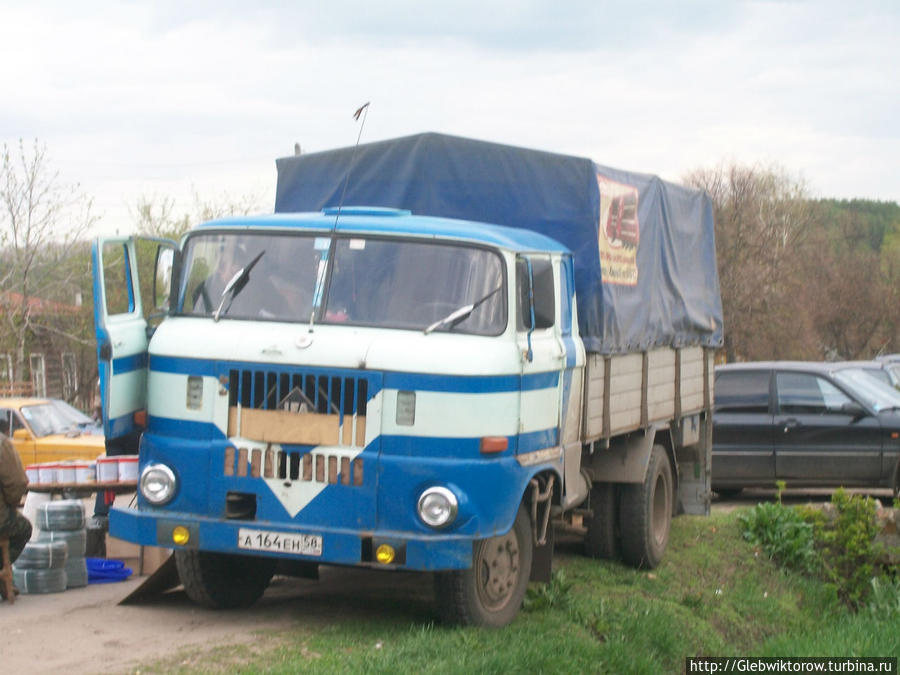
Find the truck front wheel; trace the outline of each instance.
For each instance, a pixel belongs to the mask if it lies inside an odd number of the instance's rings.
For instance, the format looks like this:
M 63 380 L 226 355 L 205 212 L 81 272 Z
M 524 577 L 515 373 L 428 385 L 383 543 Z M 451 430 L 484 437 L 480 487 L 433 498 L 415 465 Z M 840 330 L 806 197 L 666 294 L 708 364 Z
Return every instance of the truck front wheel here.
M 504 626 L 514 619 L 524 598 L 531 572 L 533 545 L 531 522 L 524 505 L 520 505 L 514 525 L 507 534 L 478 541 L 473 546 L 473 563 L 471 569 L 436 573 L 435 578 L 435 594 L 443 620 L 448 623 L 494 627 Z
M 276 563 L 275 559 L 180 549 L 175 551 L 176 564 L 180 579 L 189 598 L 197 604 L 212 609 L 231 609 L 249 607 L 261 597 L 274 574 Z
M 624 484 L 620 486 L 620 529 L 622 558 L 627 563 L 638 568 L 655 568 L 661 560 L 668 541 L 671 524 L 674 492 L 672 470 L 667 453 L 661 445 L 654 445 L 643 484 Z

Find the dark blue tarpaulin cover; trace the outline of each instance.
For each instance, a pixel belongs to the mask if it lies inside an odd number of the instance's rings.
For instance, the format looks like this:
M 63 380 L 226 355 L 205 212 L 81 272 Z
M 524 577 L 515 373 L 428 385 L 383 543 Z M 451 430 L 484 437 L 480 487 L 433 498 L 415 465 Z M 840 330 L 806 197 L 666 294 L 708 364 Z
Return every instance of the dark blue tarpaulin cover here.
M 534 230 L 554 238 L 574 252 L 580 332 L 589 352 L 616 353 L 644 350 L 655 346 L 722 345 L 722 311 L 716 266 L 712 206 L 707 194 L 663 181 L 657 177 L 611 169 L 587 159 L 433 133 L 417 135 L 334 150 L 279 159 L 275 212 L 307 212 L 333 206 L 378 206 L 409 209 L 415 214 L 472 220 Z

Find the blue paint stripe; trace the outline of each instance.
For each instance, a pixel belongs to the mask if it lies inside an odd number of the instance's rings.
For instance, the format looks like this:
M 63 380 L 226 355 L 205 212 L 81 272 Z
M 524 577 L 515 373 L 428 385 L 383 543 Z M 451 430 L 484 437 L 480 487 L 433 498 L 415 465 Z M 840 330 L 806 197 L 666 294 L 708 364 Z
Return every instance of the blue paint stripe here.
M 480 456 L 480 437 L 453 438 L 418 436 L 382 435 L 380 439 L 382 452 L 386 455 L 416 457 L 466 459 Z M 492 456 L 496 457 L 508 455 L 512 453 L 521 454 L 558 446 L 559 431 L 556 427 L 507 437 L 509 442 L 509 450 Z
M 403 454 L 433 457 L 464 457 L 479 454 L 480 438 L 456 438 L 412 436 L 383 435 L 374 439 L 367 448 L 381 444 L 384 451 L 390 454 Z M 202 440 L 224 439 L 225 435 L 212 423 L 189 421 L 157 416 L 149 416 L 149 432 L 163 436 Z M 559 430 L 555 427 L 508 437 L 510 449 L 515 449 L 519 454 L 559 446 Z M 295 447 L 288 444 L 282 444 L 286 450 Z
M 552 447 L 559 446 L 559 429 L 555 427 L 548 429 L 525 433 L 518 436 L 518 454 L 530 452 Z
M 104 433 L 107 438 L 116 438 L 124 435 L 132 431 L 138 427 L 134 424 L 133 411 L 122 416 L 106 421 L 104 425 Z
M 542 373 L 535 373 L 524 376 L 514 375 L 490 376 L 462 376 L 431 374 L 403 373 L 385 373 L 384 384 L 386 389 L 417 391 L 427 391 L 447 393 L 500 393 L 537 390 L 557 387 L 559 371 L 549 371 Z
M 182 420 L 157 416 L 148 416 L 148 429 L 154 433 L 166 436 L 174 436 L 189 439 L 224 439 L 225 435 L 212 423 Z
M 577 349 L 574 338 L 570 336 L 564 337 L 562 339 L 566 354 L 566 368 L 571 369 L 576 366 L 577 358 Z
M 190 359 L 152 355 L 150 358 L 150 368 L 152 371 L 175 374 L 205 376 L 216 377 L 218 374 L 218 366 L 216 361 L 191 358 Z
M 112 371 L 114 375 L 118 375 L 147 368 L 148 362 L 148 355 L 145 351 L 141 353 L 115 358 L 112 363 Z
M 384 373 L 384 388 L 401 390 L 455 393 L 498 393 L 522 391 L 531 391 L 557 387 L 560 371 L 548 371 L 524 376 L 514 375 L 464 376 L 392 372 Z M 218 362 L 213 360 L 191 359 L 155 355 L 150 357 L 150 369 L 156 372 L 216 377 L 226 369 L 264 370 L 275 372 L 294 372 L 299 369 L 328 372 L 341 371 L 364 377 L 368 371 L 333 368 L 317 366 L 228 362 Z M 370 391 L 370 396 L 378 392 Z

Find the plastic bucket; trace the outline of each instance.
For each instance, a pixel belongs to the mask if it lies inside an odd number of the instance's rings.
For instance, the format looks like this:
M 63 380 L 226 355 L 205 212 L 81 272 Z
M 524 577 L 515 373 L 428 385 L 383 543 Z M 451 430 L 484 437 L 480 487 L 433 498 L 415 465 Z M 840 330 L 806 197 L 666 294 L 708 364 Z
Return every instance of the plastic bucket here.
M 98 482 L 118 482 L 118 457 L 98 457 L 96 461 L 97 471 L 97 478 Z
M 69 463 L 60 463 L 57 468 L 57 483 L 75 483 L 75 468 L 73 464 Z
M 118 481 L 136 481 L 138 478 L 138 456 L 136 455 L 117 456 L 118 462 Z
M 57 482 L 57 463 L 46 463 L 38 465 L 38 484 L 51 484 Z
M 95 471 L 92 465 L 87 462 L 77 462 L 74 464 L 75 478 L 75 483 L 89 483 L 95 481 Z

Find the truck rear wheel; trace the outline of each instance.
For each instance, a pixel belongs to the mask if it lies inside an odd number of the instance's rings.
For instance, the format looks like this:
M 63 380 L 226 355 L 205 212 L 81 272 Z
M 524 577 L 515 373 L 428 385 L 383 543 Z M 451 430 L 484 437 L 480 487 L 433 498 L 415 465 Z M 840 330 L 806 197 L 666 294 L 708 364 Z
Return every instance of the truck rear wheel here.
M 180 579 L 189 598 L 199 605 L 213 609 L 230 609 L 249 607 L 261 597 L 275 572 L 276 560 L 267 558 L 190 550 L 175 550 L 175 559 Z
M 533 545 L 531 522 L 524 505 L 520 505 L 516 519 L 510 531 L 504 535 L 479 541 L 474 543 L 471 569 L 436 573 L 435 578 L 435 594 L 443 620 L 447 623 L 493 627 L 505 626 L 514 619 L 524 598 L 531 572 Z
M 619 543 L 617 531 L 617 511 L 616 486 L 612 483 L 594 483 L 591 489 L 590 500 L 590 509 L 592 514 L 587 522 L 587 532 L 585 536 L 584 545 L 585 554 L 591 557 L 601 559 L 616 559 L 619 554 Z
M 661 560 L 668 541 L 671 524 L 673 500 L 673 480 L 671 466 L 665 449 L 659 445 L 653 445 L 646 475 L 643 484 L 624 484 L 620 486 L 620 524 L 622 555 L 624 562 L 639 568 L 655 568 Z

